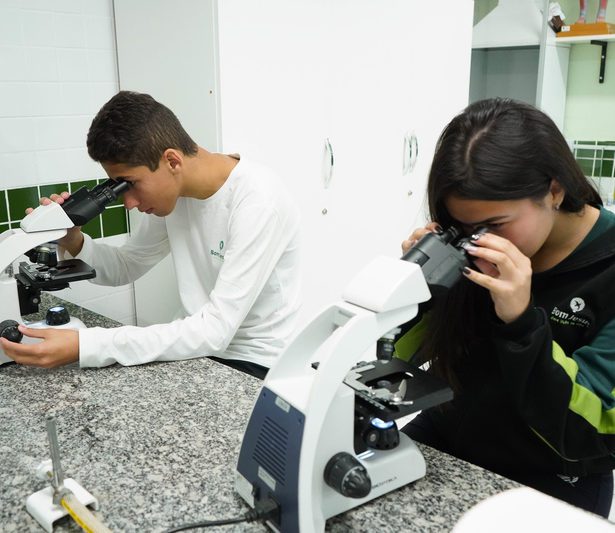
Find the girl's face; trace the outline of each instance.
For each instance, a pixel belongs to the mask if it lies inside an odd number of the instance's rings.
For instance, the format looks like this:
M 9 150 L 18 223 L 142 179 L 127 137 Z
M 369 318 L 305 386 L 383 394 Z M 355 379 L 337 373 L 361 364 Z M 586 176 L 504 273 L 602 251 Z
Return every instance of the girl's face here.
M 495 201 L 475 200 L 451 196 L 445 202 L 448 212 L 459 223 L 466 234 L 471 235 L 474 229 L 480 226 L 486 226 L 490 232 L 509 240 L 525 255 L 530 258 L 538 252 L 547 240 L 553 229 L 556 211 L 554 207 L 556 201 L 550 192 L 541 202 L 529 199 Z

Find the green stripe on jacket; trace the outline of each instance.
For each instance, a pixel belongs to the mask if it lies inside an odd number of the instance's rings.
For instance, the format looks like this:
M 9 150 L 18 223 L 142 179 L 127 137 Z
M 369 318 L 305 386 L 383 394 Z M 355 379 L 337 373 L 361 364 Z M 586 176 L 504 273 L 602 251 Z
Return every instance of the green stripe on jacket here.
M 613 404 L 613 397 L 609 390 L 610 399 L 596 393 L 594 389 L 597 379 L 590 380 L 591 376 L 579 374 L 579 365 L 575 359 L 566 356 L 564 350 L 554 341 L 552 353 L 553 358 L 563 369 L 572 381 L 572 391 L 569 405 L 569 409 L 583 418 L 601 434 L 615 434 L 615 407 L 605 409 L 603 403 L 608 400 L 608 404 Z M 584 354 L 581 348 L 573 356 L 585 355 L 592 350 L 586 349 Z M 589 369 L 589 365 L 585 364 L 583 356 L 580 361 L 586 373 Z
M 427 325 L 427 315 L 424 315 L 419 322 L 402 336 L 395 344 L 395 352 L 394 356 L 405 361 L 409 362 L 416 352 L 417 352 L 425 337 Z

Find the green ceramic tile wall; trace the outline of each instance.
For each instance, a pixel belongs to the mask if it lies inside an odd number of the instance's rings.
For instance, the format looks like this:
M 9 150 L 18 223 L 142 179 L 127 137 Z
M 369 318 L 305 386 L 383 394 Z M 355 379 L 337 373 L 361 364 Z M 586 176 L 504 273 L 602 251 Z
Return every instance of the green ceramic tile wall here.
M 96 186 L 98 182 L 95 180 L 84 180 L 86 181 L 81 181 L 71 182 L 70 185 L 70 192 L 73 193 L 83 187 L 86 187 L 87 189 L 91 189 Z
M 82 226 L 82 231 L 88 235 L 93 238 L 98 238 L 102 237 L 102 229 L 100 217 L 97 217 L 86 224 L 86 225 Z
M 41 185 L 39 187 L 40 197 L 48 197 L 54 194 L 58 194 L 65 191 L 68 192 L 68 183 L 60 183 L 62 184 Z
M 128 229 L 127 224 L 127 213 L 123 206 L 117 207 L 109 207 L 103 212 L 101 216 L 103 231 L 104 236 L 109 236 L 127 233 Z
M 4 190 L 0 190 L 0 233 L 10 228 L 18 228 L 21 220 L 25 215 L 25 208 L 38 206 L 39 198 L 64 191 L 73 192 L 84 186 L 90 189 L 103 180 L 82 180 L 76 181 Z M 84 226 L 82 230 L 93 238 L 106 237 L 126 233 L 129 227 L 127 213 L 120 200 L 107 207 L 101 216 L 94 219 Z
M 7 191 L 10 221 L 20 221 L 25 215 L 25 210 L 29 207 L 33 207 L 37 206 L 40 198 L 38 188 L 36 187 L 27 187 L 23 188 L 11 189 Z
M 9 221 L 7 201 L 6 196 L 6 192 L 4 191 L 0 191 L 0 224 L 5 223 Z

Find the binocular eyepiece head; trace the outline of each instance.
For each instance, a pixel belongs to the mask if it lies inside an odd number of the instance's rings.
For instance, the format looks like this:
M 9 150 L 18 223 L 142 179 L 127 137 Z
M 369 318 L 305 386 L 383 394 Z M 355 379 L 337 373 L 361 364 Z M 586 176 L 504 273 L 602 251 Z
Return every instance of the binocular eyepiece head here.
M 454 230 L 456 232 L 456 236 L 452 240 L 453 246 L 465 252 L 464 246 L 469 243 L 474 239 L 483 234 L 488 233 L 488 228 L 485 226 L 479 226 L 473 229 L 470 237 L 466 236 L 462 236 L 457 228 L 451 227 L 448 231 Z
M 463 236 L 461 231 L 456 226 L 450 226 L 448 229 L 432 234 L 446 244 L 451 244 L 456 247 L 463 249 L 463 246 L 477 236 L 488 233 L 488 227 L 484 226 L 478 226 L 472 230 L 471 236 Z M 417 246 L 421 241 L 419 240 Z
M 458 228 L 452 226 L 438 233 L 426 233 L 401 259 L 418 264 L 422 269 L 424 277 L 430 287 L 451 288 L 461 277 L 463 268 L 471 265 L 471 260 L 464 247 L 474 236 L 487 233 L 488 228 L 483 226 L 476 228 L 472 233 L 472 237 L 464 237 Z
M 130 187 L 130 183 L 122 179 L 109 179 L 104 182 L 89 190 L 85 187 L 80 188 L 61 205 L 75 226 L 82 226 L 103 212 L 106 206 L 112 203 Z

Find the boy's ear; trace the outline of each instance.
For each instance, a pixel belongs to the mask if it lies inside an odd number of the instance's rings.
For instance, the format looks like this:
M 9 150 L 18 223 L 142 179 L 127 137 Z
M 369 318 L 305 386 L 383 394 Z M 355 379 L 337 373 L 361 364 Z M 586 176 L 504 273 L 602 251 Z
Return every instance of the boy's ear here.
M 171 148 L 164 151 L 163 158 L 166 164 L 168 164 L 172 171 L 178 170 L 181 166 L 183 162 L 183 158 L 181 153 L 177 150 Z

